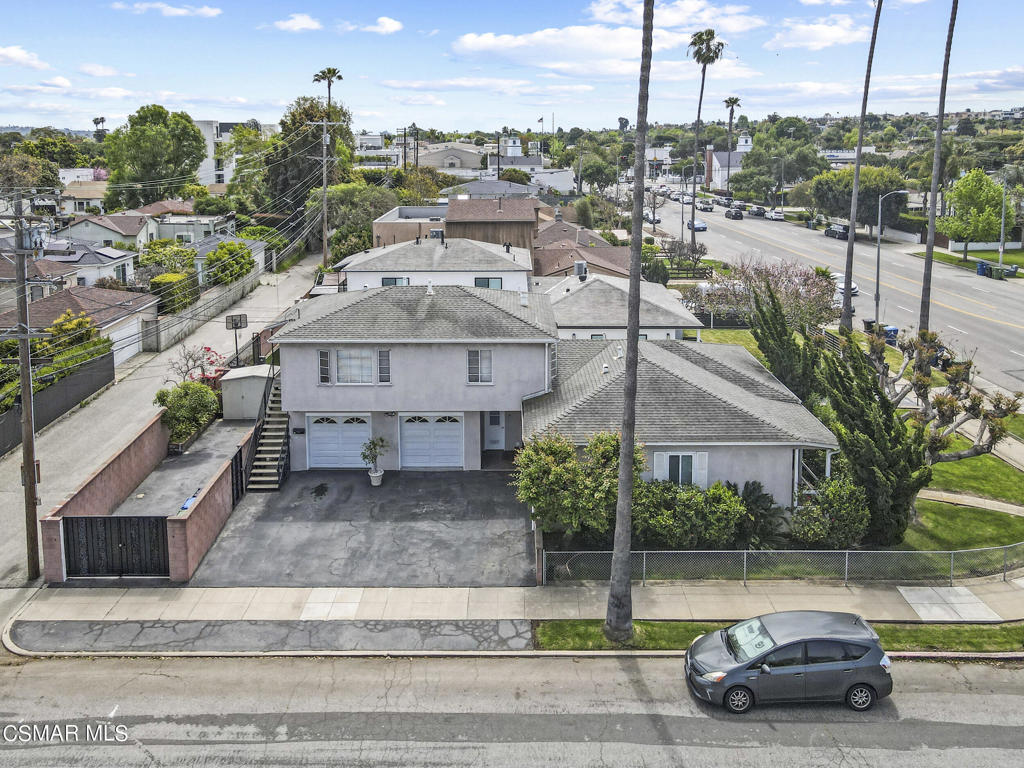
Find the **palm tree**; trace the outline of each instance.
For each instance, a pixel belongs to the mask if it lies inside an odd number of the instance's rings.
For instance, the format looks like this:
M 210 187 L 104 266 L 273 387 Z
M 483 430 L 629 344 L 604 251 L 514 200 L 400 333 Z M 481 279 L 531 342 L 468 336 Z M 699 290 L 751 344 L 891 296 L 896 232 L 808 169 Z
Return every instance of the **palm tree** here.
M 331 91 L 333 82 L 343 80 L 342 76 L 339 70 L 333 67 L 327 67 L 314 74 L 313 83 L 327 82 L 327 108 L 324 116 L 323 133 L 323 141 L 325 148 L 327 145 L 327 124 L 330 120 L 331 108 Z M 329 256 L 327 212 L 327 195 L 328 177 L 326 156 L 325 154 L 322 172 L 322 193 L 323 197 L 322 212 L 322 249 L 323 263 L 325 267 L 329 266 Z
M 623 416 L 620 449 L 615 529 L 608 601 L 604 635 L 614 642 L 626 642 L 633 636 L 631 585 L 631 542 L 635 417 L 639 332 L 639 295 L 641 272 L 642 228 L 634 226 L 632 231 L 628 304 Z M 645 151 L 648 125 L 647 119 L 652 51 L 654 0 L 644 0 L 642 44 L 635 145 L 632 221 L 642 221 L 644 198 Z
M 875 0 L 875 12 L 864 83 L 855 158 L 850 217 L 850 233 L 847 241 L 845 270 L 843 292 L 843 304 L 840 321 L 842 326 L 852 330 L 852 278 L 854 259 L 854 249 L 856 237 L 856 225 L 858 208 L 859 184 L 864 133 L 873 57 L 883 0 Z
M 941 171 L 942 137 L 951 45 L 955 26 L 959 0 L 952 0 L 951 10 L 946 42 L 937 116 L 929 208 L 928 228 L 922 286 L 919 326 L 919 333 L 924 333 L 929 329 L 930 317 L 930 296 L 935 234 L 938 183 Z
M 728 130 L 727 161 L 727 179 L 726 189 L 729 190 L 730 186 L 732 143 L 732 133 L 735 108 L 741 106 L 739 97 L 731 96 L 724 99 L 724 105 L 729 109 Z
M 725 43 L 717 40 L 713 29 L 708 29 L 694 33 L 688 46 L 688 50 L 695 62 L 701 65 L 701 80 L 695 129 L 695 138 L 693 178 L 691 206 L 691 222 L 695 219 L 696 201 L 697 194 L 696 171 L 699 160 L 700 144 L 699 140 L 701 113 L 707 67 L 720 59 L 724 51 Z M 696 249 L 696 229 L 691 227 L 691 247 Z M 681 217 L 685 223 L 685 212 Z

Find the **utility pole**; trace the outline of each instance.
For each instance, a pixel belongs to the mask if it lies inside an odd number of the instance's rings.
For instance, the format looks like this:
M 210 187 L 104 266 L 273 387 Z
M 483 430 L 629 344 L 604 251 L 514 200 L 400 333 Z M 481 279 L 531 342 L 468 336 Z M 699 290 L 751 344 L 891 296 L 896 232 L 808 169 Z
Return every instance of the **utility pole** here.
M 1002 268 L 1003 264 L 1005 245 L 1005 224 L 1006 202 L 1006 183 L 1004 178 L 1002 186 L 1002 196 L 1001 219 L 1000 235 L 999 254 L 999 267 Z
M 38 501 L 36 485 L 37 480 L 35 455 L 33 399 L 30 339 L 35 338 L 45 338 L 50 334 L 32 333 L 29 324 L 28 302 L 27 251 L 25 247 L 25 236 L 22 199 L 20 194 L 15 202 L 15 262 L 16 268 L 18 325 L 14 333 L 4 334 L 2 338 L 16 338 L 19 344 L 20 392 L 22 419 L 22 476 L 26 533 L 26 560 L 28 581 L 36 580 L 40 574 L 38 528 Z
M 328 159 L 327 154 L 329 146 L 329 137 L 327 131 L 328 126 L 345 125 L 341 122 L 330 122 L 327 115 L 322 121 L 309 122 L 305 125 L 322 125 L 322 229 L 323 265 L 326 269 L 329 265 L 329 246 L 327 236 L 328 227 L 327 206 Z

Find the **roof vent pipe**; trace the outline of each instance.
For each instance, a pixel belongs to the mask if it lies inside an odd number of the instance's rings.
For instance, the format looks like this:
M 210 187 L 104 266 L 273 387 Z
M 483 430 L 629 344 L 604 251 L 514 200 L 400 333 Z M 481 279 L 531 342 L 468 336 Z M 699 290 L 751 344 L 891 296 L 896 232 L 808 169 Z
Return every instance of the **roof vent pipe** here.
M 623 348 L 620 344 L 619 346 L 618 344 L 616 354 L 616 359 L 621 359 L 623 356 Z
M 519 295 L 520 297 L 520 305 L 523 307 L 529 307 L 529 294 L 525 291 L 521 291 Z
M 426 294 L 429 295 L 433 295 L 434 293 L 432 282 L 432 280 L 428 280 Z
M 415 244 L 418 245 L 420 244 L 420 237 L 418 234 L 415 239 Z
M 363 284 L 362 290 L 365 291 L 369 290 L 368 289 L 368 284 Z
M 607 364 L 603 364 L 602 367 L 602 374 L 608 374 L 609 372 L 609 365 Z

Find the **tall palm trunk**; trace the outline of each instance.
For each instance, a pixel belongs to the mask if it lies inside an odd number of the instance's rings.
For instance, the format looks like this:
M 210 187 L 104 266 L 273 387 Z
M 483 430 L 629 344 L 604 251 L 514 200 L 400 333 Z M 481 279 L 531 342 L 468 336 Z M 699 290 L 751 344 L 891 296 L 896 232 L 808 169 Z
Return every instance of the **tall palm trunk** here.
M 729 112 L 728 133 L 727 156 L 727 167 L 726 190 L 730 192 L 731 163 L 732 145 L 732 134 L 734 110 L 731 106 Z
M 632 228 L 627 321 L 624 397 L 613 552 L 608 601 L 604 634 L 613 642 L 626 642 L 633 635 L 631 586 L 631 540 L 635 429 L 639 327 L 639 293 L 641 274 L 642 226 Z M 642 221 L 649 88 L 652 54 L 654 0 L 644 0 L 642 43 L 635 144 L 634 179 L 632 218 L 634 222 Z
M 691 204 L 691 222 L 694 222 L 695 217 L 697 190 L 697 179 L 696 172 L 700 148 L 699 143 L 699 139 L 701 119 L 702 103 L 705 86 L 707 64 L 702 65 L 701 83 L 699 95 L 697 117 L 695 127 L 695 147 Z M 691 225 L 691 246 L 694 252 L 696 251 L 696 232 L 695 225 Z
M 846 261 L 843 291 L 843 303 L 841 315 L 841 326 L 852 330 L 852 280 L 854 265 L 854 250 L 856 238 L 856 226 L 858 210 L 859 184 L 864 133 L 873 59 L 883 0 L 875 0 L 876 6 L 865 74 L 855 159 L 850 218 L 850 230 L 846 250 Z M 785 181 L 783 178 L 783 190 Z
M 937 116 L 928 221 L 928 229 L 922 285 L 919 325 L 919 333 L 929 330 L 930 316 L 930 301 L 932 270 L 936 227 L 936 214 L 939 179 L 941 172 L 942 135 L 951 46 L 958 8 L 958 0 L 952 0 L 951 10 L 946 42 Z

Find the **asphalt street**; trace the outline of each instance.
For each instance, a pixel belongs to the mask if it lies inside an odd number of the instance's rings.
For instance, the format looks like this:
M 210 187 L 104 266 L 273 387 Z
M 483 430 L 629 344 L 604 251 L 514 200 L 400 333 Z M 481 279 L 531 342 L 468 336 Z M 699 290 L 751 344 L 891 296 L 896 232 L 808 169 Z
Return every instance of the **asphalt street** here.
M 1010 391 L 1024 390 L 1024 279 L 996 281 L 936 261 L 933 268 L 931 326 L 956 352 L 974 357 L 979 376 Z M 724 208 L 716 206 L 714 212 L 697 214 L 708 223 L 708 232 L 697 232 L 698 240 L 708 245 L 710 257 L 734 263 L 741 260 L 797 261 L 805 265 L 826 267 L 835 272 L 844 272 L 847 243 L 787 222 L 778 222 L 752 217 L 732 221 L 724 217 Z M 892 245 L 882 244 L 880 300 L 881 321 L 907 330 L 918 327 L 923 260 Z M 873 242 L 856 241 L 853 277 L 861 292 L 855 299 L 855 327 L 862 327 L 860 321 L 874 317 L 876 248 Z M 669 201 L 657 211 L 663 222 L 658 227 L 677 237 L 681 231 L 680 204 Z
M 719 766 L 866 766 L 1003 768 L 1024 763 L 1024 669 L 981 665 L 895 664 L 896 693 L 868 713 L 856 714 L 840 705 L 765 707 L 737 717 L 694 701 L 687 692 L 678 659 L 599 658 L 467 659 L 96 659 L 34 660 L 0 668 L 0 765 L 10 768 L 45 766 L 367 766 Z M 61 726 L 65 740 L 31 738 L 32 726 Z M 103 725 L 109 741 L 96 743 Z

